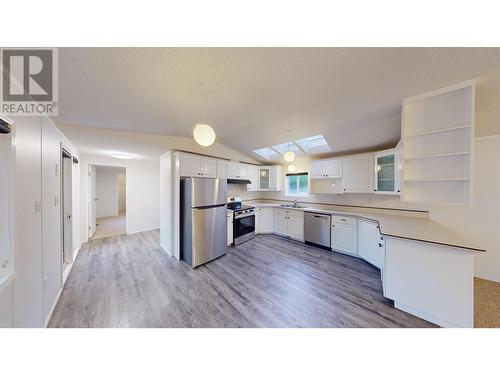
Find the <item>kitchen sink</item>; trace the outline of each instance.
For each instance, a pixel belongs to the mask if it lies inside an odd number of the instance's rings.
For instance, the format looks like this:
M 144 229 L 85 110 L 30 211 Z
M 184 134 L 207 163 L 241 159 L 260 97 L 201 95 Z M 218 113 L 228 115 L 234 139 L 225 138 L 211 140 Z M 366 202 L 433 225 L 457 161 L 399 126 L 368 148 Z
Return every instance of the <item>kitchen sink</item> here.
M 290 204 L 281 204 L 280 207 L 287 208 L 306 208 L 305 206 Z

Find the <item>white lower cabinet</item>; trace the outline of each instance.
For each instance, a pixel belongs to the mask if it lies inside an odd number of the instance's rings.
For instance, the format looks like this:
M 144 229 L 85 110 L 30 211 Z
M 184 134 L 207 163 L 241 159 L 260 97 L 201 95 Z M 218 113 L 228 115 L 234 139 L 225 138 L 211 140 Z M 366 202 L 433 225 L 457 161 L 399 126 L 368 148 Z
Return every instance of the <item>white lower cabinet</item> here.
M 333 250 L 345 253 L 351 255 L 358 255 L 358 246 L 357 218 L 353 217 L 345 216 L 332 215 L 331 245 Z
M 304 215 L 303 211 L 299 210 L 288 210 L 286 209 L 274 208 L 274 217 L 273 221 L 274 225 L 274 233 L 280 235 L 288 237 L 300 241 L 304 241 Z
M 380 269 L 383 269 L 385 258 L 385 242 L 384 238 L 380 233 L 379 228 L 376 222 L 360 219 L 358 221 L 358 256 Z
M 230 246 L 232 245 L 233 241 L 233 214 L 232 212 L 228 212 L 227 215 L 227 245 Z
M 259 207 L 255 209 L 256 215 L 256 234 L 266 234 L 273 233 L 274 228 L 273 221 L 273 207 Z

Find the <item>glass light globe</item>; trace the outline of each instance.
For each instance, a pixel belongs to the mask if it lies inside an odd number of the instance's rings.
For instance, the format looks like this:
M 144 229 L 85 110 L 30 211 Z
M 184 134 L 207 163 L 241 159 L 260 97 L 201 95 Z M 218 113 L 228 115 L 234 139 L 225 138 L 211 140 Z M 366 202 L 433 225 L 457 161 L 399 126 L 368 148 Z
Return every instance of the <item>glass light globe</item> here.
M 213 144 L 216 138 L 216 136 L 215 132 L 212 127 L 206 124 L 196 124 L 196 125 L 193 130 L 193 135 L 196 142 L 202 146 L 207 147 Z
M 286 151 L 288 152 L 285 152 L 283 156 L 284 156 L 284 160 L 288 162 L 290 162 L 294 160 L 295 158 L 295 153 L 291 151 Z
M 289 165 L 287 168 L 288 171 L 290 172 L 294 172 L 296 168 L 295 169 L 295 165 Z

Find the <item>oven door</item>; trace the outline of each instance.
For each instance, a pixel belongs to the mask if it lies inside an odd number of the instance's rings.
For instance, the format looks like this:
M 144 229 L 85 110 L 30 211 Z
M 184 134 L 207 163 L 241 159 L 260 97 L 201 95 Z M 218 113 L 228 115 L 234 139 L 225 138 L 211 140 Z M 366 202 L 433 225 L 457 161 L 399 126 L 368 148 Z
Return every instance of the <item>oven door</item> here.
M 237 245 L 250 239 L 255 236 L 255 214 L 244 217 L 235 218 L 233 222 L 233 226 L 234 244 Z

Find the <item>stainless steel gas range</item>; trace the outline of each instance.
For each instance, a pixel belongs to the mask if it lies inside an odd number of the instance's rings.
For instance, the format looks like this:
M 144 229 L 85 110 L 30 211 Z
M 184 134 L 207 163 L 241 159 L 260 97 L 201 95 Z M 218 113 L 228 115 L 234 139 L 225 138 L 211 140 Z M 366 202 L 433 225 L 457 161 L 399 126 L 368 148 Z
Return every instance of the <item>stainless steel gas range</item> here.
M 232 197 L 228 199 L 228 209 L 233 210 L 233 244 L 236 246 L 251 239 L 255 237 L 255 208 L 251 206 L 242 205 L 240 197 Z

